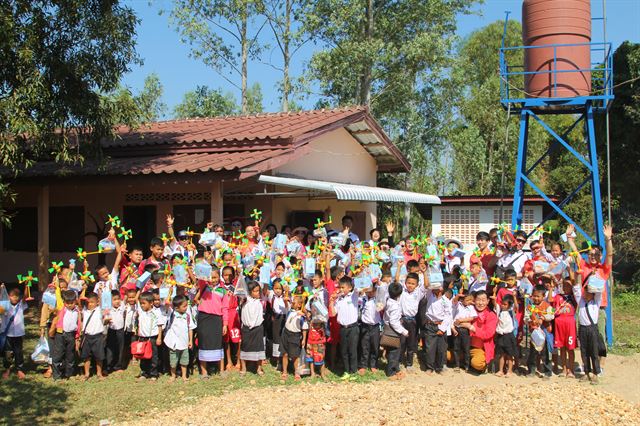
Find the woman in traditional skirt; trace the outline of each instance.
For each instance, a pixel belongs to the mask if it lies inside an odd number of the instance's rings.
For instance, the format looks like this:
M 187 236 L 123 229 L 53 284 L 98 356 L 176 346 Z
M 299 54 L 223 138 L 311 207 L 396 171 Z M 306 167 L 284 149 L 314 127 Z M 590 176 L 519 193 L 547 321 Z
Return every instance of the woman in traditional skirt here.
M 262 362 L 265 358 L 264 331 L 262 324 L 264 320 L 264 307 L 261 300 L 261 289 L 259 283 L 251 280 L 247 285 L 248 291 L 248 296 L 242 308 L 241 313 L 242 328 L 241 332 L 242 336 L 241 349 L 240 355 L 241 361 L 241 369 L 240 374 L 245 375 L 247 367 L 247 362 L 255 362 L 257 374 L 261 376 L 265 374 L 262 368 Z
M 219 371 L 223 371 L 224 354 L 222 337 L 227 332 L 228 304 L 225 287 L 221 285 L 219 271 L 213 268 L 210 282 L 198 280 L 199 290 L 195 300 L 199 300 L 197 323 L 198 345 L 198 357 L 199 361 L 201 378 L 208 378 L 207 362 L 219 362 Z
M 284 298 L 283 286 L 280 278 L 276 278 L 273 283 L 273 288 L 270 292 L 270 301 L 272 312 L 272 356 L 277 362 L 277 369 L 281 370 L 281 354 L 280 350 L 282 329 L 285 317 L 286 309 Z

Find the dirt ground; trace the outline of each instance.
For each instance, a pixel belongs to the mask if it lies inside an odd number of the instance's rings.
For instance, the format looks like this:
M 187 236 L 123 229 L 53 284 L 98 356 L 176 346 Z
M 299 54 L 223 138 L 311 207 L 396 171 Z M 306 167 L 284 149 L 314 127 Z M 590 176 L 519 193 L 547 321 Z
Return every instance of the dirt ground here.
M 408 424 L 445 422 L 449 424 L 482 425 L 502 423 L 511 425 L 560 424 L 566 425 L 583 424 L 640 425 L 640 354 L 625 357 L 610 355 L 605 366 L 605 374 L 598 386 L 556 376 L 549 381 L 522 377 L 500 378 L 489 375 L 476 376 L 449 370 L 442 375 L 431 375 L 418 371 L 399 381 L 384 380 L 360 384 L 337 382 L 309 384 L 303 383 L 299 386 L 277 386 L 259 390 L 244 389 L 202 399 L 194 403 L 163 412 L 147 413 L 144 418 L 128 424 L 135 425 L 166 425 L 179 423 L 188 425 L 231 424 L 237 425 L 334 424 Z

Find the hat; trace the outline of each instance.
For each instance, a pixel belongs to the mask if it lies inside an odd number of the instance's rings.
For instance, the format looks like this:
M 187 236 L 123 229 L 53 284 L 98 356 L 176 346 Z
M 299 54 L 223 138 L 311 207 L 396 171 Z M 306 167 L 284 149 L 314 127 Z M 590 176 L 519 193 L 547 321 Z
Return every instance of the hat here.
M 180 230 L 177 235 L 178 238 L 184 238 L 188 237 L 188 234 L 186 230 Z
M 309 232 L 309 231 L 306 227 L 300 226 L 298 227 L 297 227 L 292 230 L 292 234 L 295 235 L 296 233 L 301 231 L 305 233 L 305 234 Z
M 444 245 L 447 246 L 451 243 L 453 243 L 457 244 L 459 248 L 461 248 L 463 247 L 459 239 L 455 238 L 449 238 L 445 240 L 444 241 Z

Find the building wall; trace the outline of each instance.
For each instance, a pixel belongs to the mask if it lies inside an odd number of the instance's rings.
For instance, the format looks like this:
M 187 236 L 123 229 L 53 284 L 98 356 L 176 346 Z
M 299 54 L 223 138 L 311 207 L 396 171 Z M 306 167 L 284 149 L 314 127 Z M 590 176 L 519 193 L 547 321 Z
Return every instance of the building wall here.
M 473 249 L 475 245 L 475 237 L 478 231 L 487 231 L 499 225 L 499 205 L 441 205 L 432 207 L 432 234 L 460 238 L 466 249 Z M 543 220 L 542 205 L 532 205 L 526 204 L 523 209 L 523 229 L 528 233 Z M 512 210 L 510 206 L 503 209 L 503 222 L 510 223 Z

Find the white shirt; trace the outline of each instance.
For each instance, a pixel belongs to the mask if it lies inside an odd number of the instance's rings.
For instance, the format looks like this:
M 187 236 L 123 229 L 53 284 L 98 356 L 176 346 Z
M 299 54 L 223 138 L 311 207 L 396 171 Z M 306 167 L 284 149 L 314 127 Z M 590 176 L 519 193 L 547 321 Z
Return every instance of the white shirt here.
M 118 280 L 119 272 L 114 268 L 106 281 L 99 281 L 95 284 L 93 292 L 100 296 L 103 291 L 107 291 L 110 292 L 114 290 L 119 290 Z
M 7 303 L 8 307 L 5 312 L 3 318 L 2 323 L 0 326 L 0 332 L 4 332 L 7 327 L 7 323 L 15 313 L 15 317 L 12 319 L 11 324 L 8 325 L 7 334 L 8 337 L 20 337 L 25 335 L 24 316 L 24 312 L 28 307 L 24 301 L 20 301 L 15 305 L 13 305 L 9 302 Z
M 461 258 L 460 258 L 456 256 L 445 256 L 445 271 L 451 274 L 455 266 L 459 266 L 462 268 L 461 262 Z
M 254 328 L 261 325 L 263 322 L 264 316 L 262 303 L 260 299 L 255 299 L 249 296 L 246 301 L 241 310 L 241 317 L 242 325 L 250 328 Z
M 525 253 L 521 250 L 513 253 L 508 253 L 502 256 L 497 262 L 497 266 L 500 266 L 506 269 L 510 267 L 510 268 L 514 269 L 516 273 L 521 273 L 527 260 L 529 260 L 530 256 L 529 254 Z
M 277 297 L 273 291 L 274 290 L 270 290 L 269 295 L 269 300 L 271 303 L 274 314 L 278 315 L 285 314 L 286 312 L 286 308 L 283 295 Z
M 154 307 L 147 311 L 142 310 L 138 305 L 137 312 L 138 324 L 138 336 L 143 337 L 153 337 L 159 335 L 159 328 L 165 324 L 165 317 L 161 313 L 159 309 Z
M 192 330 L 196 328 L 196 324 L 191 319 L 188 309 L 185 313 L 181 314 L 174 310 L 169 316 L 166 333 L 164 338 L 164 342 L 169 349 L 174 350 L 184 350 L 188 349 L 189 337 L 189 330 Z
M 410 294 L 405 285 L 403 285 L 403 291 L 399 299 L 399 303 L 401 307 L 403 317 L 415 317 L 417 313 L 419 304 L 425 293 L 425 289 L 423 285 L 418 285 Z
M 78 318 L 79 312 L 77 308 L 70 310 L 64 308 L 65 312 L 63 318 L 62 324 L 63 332 L 74 332 L 78 331 Z
M 477 318 L 477 312 L 473 304 L 466 306 L 460 301 L 457 306 L 456 312 L 454 320 L 458 320 L 468 318 Z
M 83 329 L 85 335 L 96 335 L 104 333 L 104 327 L 102 313 L 101 309 L 97 307 L 93 310 L 89 310 L 85 308 L 83 311 L 82 323 Z
M 122 330 L 125 326 L 125 318 L 126 310 L 125 305 L 121 303 L 118 308 L 111 308 L 109 312 L 110 319 L 109 324 L 109 329 L 118 330 Z
M 288 310 L 286 319 L 284 327 L 291 332 L 295 333 L 299 333 L 303 330 L 308 330 L 309 326 L 304 316 L 302 316 L 299 312 L 292 310 Z
M 505 335 L 513 332 L 514 328 L 513 318 L 512 317 L 510 311 L 501 311 L 498 316 L 498 323 L 496 329 L 496 333 L 501 335 Z
M 450 328 L 452 317 L 451 301 L 442 295 L 440 297 L 436 297 L 430 290 L 427 294 L 427 307 L 425 315 L 428 320 L 438 324 L 438 329 L 443 332 L 446 333 Z
M 594 324 L 597 325 L 599 317 L 599 311 L 602 297 L 602 293 L 595 293 L 593 299 L 588 302 L 582 297 L 582 287 L 579 285 L 573 287 L 573 293 L 578 305 L 578 321 L 580 326 L 589 326 L 592 324 L 587 313 L 587 309 Z
M 309 311 L 311 310 L 311 306 L 314 300 L 318 300 L 325 306 L 327 306 L 329 298 L 327 290 L 323 287 L 319 287 L 319 288 L 311 290 L 311 295 L 309 298 L 305 307 L 306 310 Z
M 376 297 L 370 298 L 366 297 L 361 299 L 362 304 L 361 315 L 361 319 L 362 323 L 369 325 L 377 325 L 381 323 L 381 318 L 380 313 L 377 309 L 376 302 Z
M 126 304 L 125 308 L 125 312 L 124 327 L 126 332 L 133 332 L 134 328 L 134 325 L 135 321 L 134 321 L 136 310 L 136 306 L 134 305 Z
M 357 322 L 358 318 L 358 294 L 355 290 L 346 295 L 340 295 L 336 300 L 334 305 L 338 323 L 343 326 L 349 326 Z
M 387 302 L 384 314 L 384 320 L 385 326 L 389 326 L 397 333 L 407 336 L 409 332 L 402 325 L 400 320 L 402 315 L 401 314 L 401 309 L 399 304 L 396 300 L 389 298 Z

